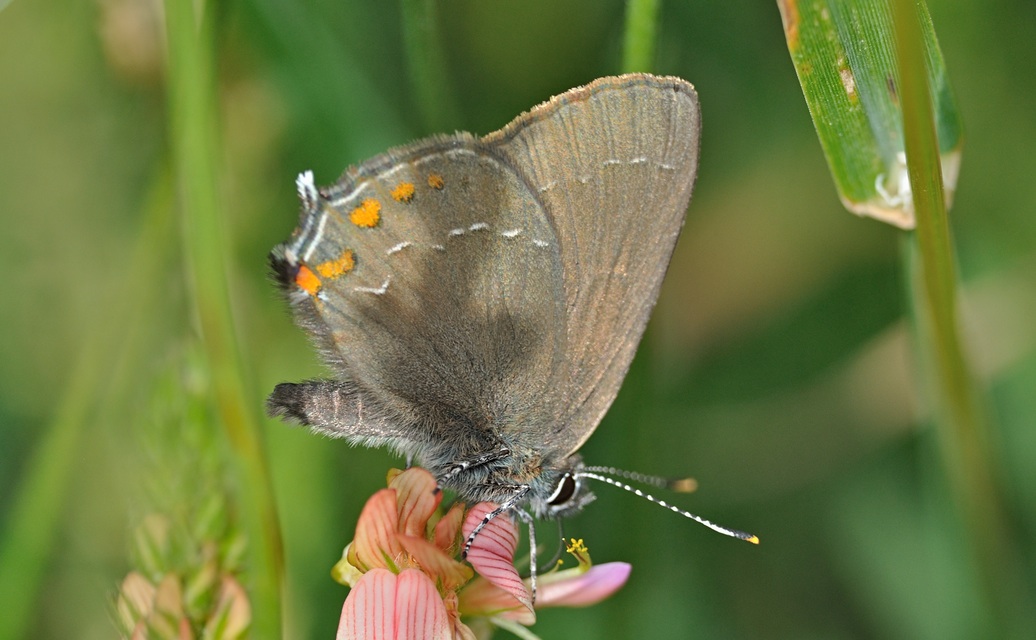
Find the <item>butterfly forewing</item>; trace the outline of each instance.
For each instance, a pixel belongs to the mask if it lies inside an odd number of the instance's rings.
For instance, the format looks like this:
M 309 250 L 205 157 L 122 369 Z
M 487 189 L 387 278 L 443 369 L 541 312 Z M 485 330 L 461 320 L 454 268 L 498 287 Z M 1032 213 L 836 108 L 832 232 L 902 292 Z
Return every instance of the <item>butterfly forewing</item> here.
M 684 220 L 697 169 L 700 128 L 700 113 L 695 89 L 682 79 L 638 75 L 604 79 L 560 95 L 483 140 L 498 149 L 526 178 L 544 208 L 557 237 L 563 271 L 565 310 L 565 350 L 543 403 L 558 409 L 554 421 L 530 437 L 539 437 L 547 447 L 563 455 L 574 452 L 589 437 L 616 396 L 643 333 Z

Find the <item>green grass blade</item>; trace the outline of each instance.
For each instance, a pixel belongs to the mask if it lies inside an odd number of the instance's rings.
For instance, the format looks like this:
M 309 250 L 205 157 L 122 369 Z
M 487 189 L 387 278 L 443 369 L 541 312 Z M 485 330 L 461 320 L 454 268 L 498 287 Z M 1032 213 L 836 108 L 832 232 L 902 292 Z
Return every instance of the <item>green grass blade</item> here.
M 896 0 L 894 10 L 907 168 L 916 218 L 916 231 L 907 236 L 914 328 L 928 398 L 932 408 L 942 464 L 969 539 L 984 595 L 998 627 L 990 632 L 996 637 L 1023 637 L 1024 629 L 1032 629 L 1031 589 L 1019 569 L 1023 564 L 1005 504 L 997 457 L 992 446 L 994 435 L 970 366 L 965 356 L 959 328 L 956 269 L 943 191 L 938 124 L 938 95 L 931 95 L 926 66 L 932 62 L 924 47 L 925 13 L 917 11 L 913 0 Z
M 902 113 L 897 92 L 899 71 L 895 59 L 895 39 L 891 10 L 886 0 L 862 3 L 852 0 L 822 0 L 816 1 L 778 0 L 791 57 L 841 200 L 848 210 L 910 230 L 915 223 L 905 160 Z M 959 114 L 949 88 L 944 62 L 927 9 L 923 2 L 919 4 L 923 54 L 927 61 L 926 76 L 934 102 L 946 204 L 950 205 L 958 173 L 962 138 Z
M 661 0 L 628 0 L 625 18 L 623 52 L 622 69 L 623 73 L 642 72 L 650 72 L 654 67 L 656 37 L 658 16 Z
M 244 527 L 249 537 L 253 633 L 257 637 L 280 637 L 281 616 L 283 561 L 281 537 L 261 434 L 258 412 L 260 401 L 249 390 L 233 321 L 225 262 L 228 243 L 224 241 L 217 175 L 217 122 L 215 92 L 215 61 L 211 20 L 200 19 L 191 0 L 166 0 L 165 5 L 168 45 L 168 78 L 171 145 L 184 233 L 186 260 L 194 307 L 211 374 L 213 395 L 219 421 L 234 452 L 245 491 L 239 492 L 245 518 Z

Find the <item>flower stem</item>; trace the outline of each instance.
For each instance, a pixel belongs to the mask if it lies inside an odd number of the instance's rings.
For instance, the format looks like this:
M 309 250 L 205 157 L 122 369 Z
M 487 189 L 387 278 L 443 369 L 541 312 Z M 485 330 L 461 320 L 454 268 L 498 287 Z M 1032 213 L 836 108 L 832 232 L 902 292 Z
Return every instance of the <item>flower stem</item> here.
M 916 220 L 916 231 L 906 235 L 905 250 L 909 274 L 914 331 L 935 428 L 935 435 L 948 485 L 967 533 L 981 580 L 981 586 L 995 620 L 1019 622 L 1032 616 L 1023 609 L 1029 590 L 1017 568 L 1021 566 L 996 470 L 992 431 L 962 346 L 957 309 L 956 269 L 947 218 L 938 143 L 934 124 L 915 0 L 895 0 L 894 9 L 906 157 Z M 998 629 L 994 635 L 1002 636 L 1009 629 Z

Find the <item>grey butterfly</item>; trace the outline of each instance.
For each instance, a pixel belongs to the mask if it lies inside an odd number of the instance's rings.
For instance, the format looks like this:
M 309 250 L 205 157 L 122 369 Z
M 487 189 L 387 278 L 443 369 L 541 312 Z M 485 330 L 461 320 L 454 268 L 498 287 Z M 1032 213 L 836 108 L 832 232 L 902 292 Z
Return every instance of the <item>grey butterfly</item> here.
M 500 504 L 482 523 L 506 511 L 552 519 L 576 513 L 594 498 L 583 480 L 593 478 L 635 490 L 602 474 L 606 468 L 585 466 L 578 452 L 614 400 L 642 336 L 682 226 L 696 176 L 701 114 L 695 89 L 683 79 L 636 74 L 601 79 L 554 97 L 483 138 L 464 133 L 429 138 L 387 152 L 347 171 L 335 185 L 318 189 L 309 171 L 299 176 L 300 223 L 288 242 L 274 249 L 270 259 L 300 326 L 308 331 L 336 378 L 277 385 L 268 401 L 268 412 L 304 424 L 317 432 L 368 446 L 387 446 L 418 462 L 463 499 Z M 751 538 L 679 511 L 725 534 Z

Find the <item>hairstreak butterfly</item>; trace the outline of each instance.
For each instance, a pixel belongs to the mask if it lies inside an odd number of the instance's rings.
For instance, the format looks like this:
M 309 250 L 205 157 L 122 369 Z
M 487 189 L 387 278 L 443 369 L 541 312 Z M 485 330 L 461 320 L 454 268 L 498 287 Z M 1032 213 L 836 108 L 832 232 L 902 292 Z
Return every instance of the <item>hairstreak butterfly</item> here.
M 649 318 L 683 222 L 697 171 L 701 115 L 694 86 L 679 78 L 636 74 L 604 78 L 554 97 L 489 135 L 434 136 L 387 152 L 349 170 L 332 186 L 318 189 L 310 172 L 299 175 L 300 223 L 288 242 L 274 249 L 270 260 L 300 325 L 310 334 L 337 378 L 277 385 L 267 402 L 270 413 L 297 421 L 320 433 L 369 446 L 387 446 L 414 459 L 465 500 L 500 504 L 482 523 L 508 510 L 551 519 L 577 512 L 594 498 L 583 480 L 596 479 L 635 490 L 608 476 L 606 468 L 584 466 L 578 450 L 594 431 L 619 390 Z M 723 533 L 755 542 L 754 536 L 724 528 L 670 507 Z

